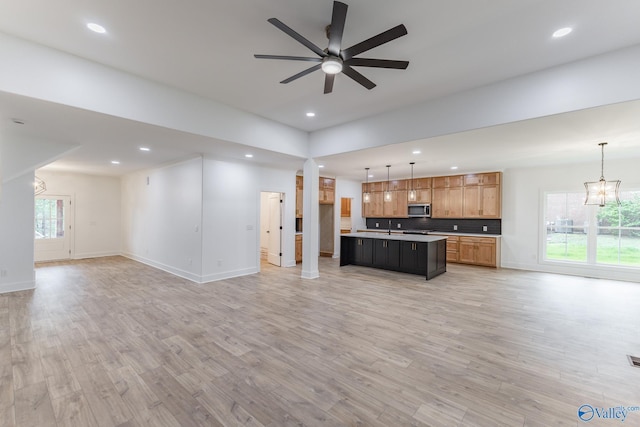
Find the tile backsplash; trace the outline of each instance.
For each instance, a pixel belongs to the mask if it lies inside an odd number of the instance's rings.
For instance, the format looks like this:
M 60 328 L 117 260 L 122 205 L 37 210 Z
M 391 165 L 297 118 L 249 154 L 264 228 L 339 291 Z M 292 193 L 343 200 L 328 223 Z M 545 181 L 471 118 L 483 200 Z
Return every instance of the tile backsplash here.
M 424 218 L 366 218 L 366 224 L 368 229 L 373 229 L 377 228 L 386 230 L 389 226 L 389 220 L 391 220 L 391 229 L 397 231 L 398 229 L 398 224 L 400 224 L 400 230 L 432 230 L 442 232 L 451 232 L 480 234 L 497 235 L 501 234 L 501 219 L 446 219 Z

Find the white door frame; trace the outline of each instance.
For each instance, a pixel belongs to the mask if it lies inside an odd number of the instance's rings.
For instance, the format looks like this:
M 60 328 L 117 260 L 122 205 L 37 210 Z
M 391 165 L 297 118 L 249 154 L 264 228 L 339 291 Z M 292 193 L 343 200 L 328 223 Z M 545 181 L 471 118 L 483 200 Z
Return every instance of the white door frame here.
M 35 196 L 35 199 L 51 199 L 64 201 L 64 237 L 60 239 L 35 239 L 35 202 L 34 205 L 34 262 L 60 260 L 69 259 L 73 258 L 74 243 L 73 235 L 75 227 L 74 222 L 73 197 L 69 195 L 58 195 L 44 194 Z
M 267 258 L 268 262 L 277 266 L 282 266 L 282 251 L 283 213 L 284 194 L 279 192 L 270 192 L 268 198 L 268 204 L 266 208 L 268 209 L 269 221 L 268 221 Z

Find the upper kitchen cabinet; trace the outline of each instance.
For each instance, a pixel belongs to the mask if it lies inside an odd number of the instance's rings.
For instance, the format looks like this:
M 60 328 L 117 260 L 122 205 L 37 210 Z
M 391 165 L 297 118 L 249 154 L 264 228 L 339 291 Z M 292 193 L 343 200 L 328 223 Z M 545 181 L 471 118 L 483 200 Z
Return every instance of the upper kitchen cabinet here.
M 456 175 L 454 176 L 446 176 L 436 177 L 432 178 L 432 186 L 434 189 L 436 188 L 463 187 L 463 175 Z
M 432 199 L 432 178 L 418 178 L 413 180 L 413 188 L 416 192 L 416 201 L 408 201 L 408 203 L 412 204 L 422 204 L 431 203 Z M 410 179 L 408 183 L 407 189 L 410 190 L 412 185 Z
M 319 177 L 319 204 L 335 204 L 335 179 L 331 178 Z
M 383 195 L 383 213 L 382 217 L 387 218 L 408 218 L 407 190 L 400 190 L 398 191 L 391 191 L 391 201 L 384 201 L 384 192 Z
M 466 218 L 501 218 L 501 172 L 491 173 L 467 175 L 464 178 L 465 184 L 463 188 L 463 216 Z
M 297 175 L 296 178 L 296 218 L 303 218 L 303 177 Z
M 370 200 L 368 203 L 363 200 L 362 207 L 362 213 L 363 217 L 368 218 L 383 217 L 383 191 L 370 192 Z M 366 191 L 363 184 L 363 193 Z
M 455 176 L 433 177 L 432 182 L 433 189 L 432 192 L 432 203 L 431 212 L 433 218 L 463 218 L 463 176 L 459 175 Z

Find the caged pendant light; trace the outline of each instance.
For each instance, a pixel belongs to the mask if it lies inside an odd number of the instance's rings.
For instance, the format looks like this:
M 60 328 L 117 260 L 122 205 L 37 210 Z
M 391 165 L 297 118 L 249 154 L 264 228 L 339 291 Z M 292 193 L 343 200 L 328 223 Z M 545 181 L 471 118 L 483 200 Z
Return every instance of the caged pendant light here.
M 410 162 L 411 168 L 411 179 L 410 183 L 411 187 L 409 192 L 408 193 L 408 201 L 410 202 L 414 202 L 417 200 L 417 196 L 416 191 L 414 188 L 414 177 L 413 170 L 415 162 Z
M 365 168 L 366 174 L 366 178 L 365 191 L 363 194 L 363 202 L 365 203 L 369 203 L 371 198 L 370 197 L 368 181 L 369 173 L 369 167 L 367 167 Z
M 390 183 L 389 174 L 390 166 L 392 165 L 386 165 L 387 169 L 387 176 L 388 174 L 387 183 L 387 188 L 385 192 L 384 193 L 384 201 L 387 202 L 391 202 L 392 200 L 392 195 L 390 189 Z
M 593 182 L 585 182 L 586 196 L 584 204 L 587 205 L 593 205 L 604 206 L 608 203 L 615 203 L 620 205 L 619 192 L 620 180 L 610 181 L 606 181 L 604 177 L 604 147 L 608 142 L 602 142 L 597 145 L 601 145 L 601 176 L 599 181 Z

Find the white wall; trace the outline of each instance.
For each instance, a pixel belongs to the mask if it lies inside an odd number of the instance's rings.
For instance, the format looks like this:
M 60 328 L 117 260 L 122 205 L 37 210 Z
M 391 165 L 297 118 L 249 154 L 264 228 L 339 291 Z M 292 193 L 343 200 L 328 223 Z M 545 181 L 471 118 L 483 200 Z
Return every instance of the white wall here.
M 34 221 L 33 172 L 15 178 L 3 184 L 2 193 L 0 200 L 0 293 L 30 289 L 35 286 L 34 263 Z
M 119 177 L 98 176 L 82 174 L 37 170 L 36 175 L 45 181 L 48 190 L 42 195 L 71 196 L 74 222 L 72 249 L 72 258 L 76 259 L 116 255 L 120 254 L 121 248 L 121 186 Z
M 200 281 L 202 266 L 202 158 L 196 158 L 161 168 L 133 173 L 122 178 L 122 252 L 126 256 L 183 277 L 196 281 Z
M 203 264 L 202 281 L 209 281 L 258 272 L 260 267 L 259 255 L 260 245 L 260 214 L 261 192 L 273 192 L 284 193 L 283 220 L 283 266 L 295 266 L 295 170 L 283 170 L 266 168 L 248 163 L 235 163 L 205 158 L 203 173 L 204 190 L 203 205 Z
M 543 195 L 545 191 L 569 191 L 584 192 L 584 181 L 594 181 L 600 178 L 600 163 L 598 158 L 592 163 L 536 168 L 507 169 L 503 175 L 502 246 L 502 267 L 511 268 L 623 280 L 640 281 L 640 271 L 621 267 L 599 266 L 574 267 L 555 263 L 545 263 L 540 256 L 541 225 L 544 217 L 543 208 Z M 640 189 L 640 175 L 638 171 L 639 157 L 635 159 L 615 160 L 605 160 L 605 179 L 620 179 L 622 183 L 621 188 Z
M 283 263 L 288 266 L 295 266 L 295 170 L 270 169 L 248 163 L 236 163 L 206 158 L 198 158 L 157 169 L 145 171 L 122 177 L 122 243 L 124 255 L 196 282 L 205 282 L 259 272 L 260 265 L 260 205 L 261 191 L 284 193 Z

